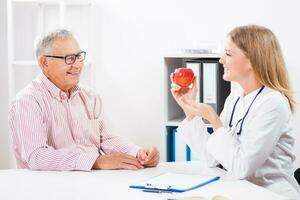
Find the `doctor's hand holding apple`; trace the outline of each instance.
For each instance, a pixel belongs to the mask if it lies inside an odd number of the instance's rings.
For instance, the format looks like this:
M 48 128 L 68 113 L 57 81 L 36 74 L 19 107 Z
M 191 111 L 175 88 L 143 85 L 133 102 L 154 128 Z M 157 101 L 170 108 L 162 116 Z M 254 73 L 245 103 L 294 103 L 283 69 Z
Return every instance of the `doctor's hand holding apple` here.
M 195 101 L 197 93 L 197 79 L 194 74 L 192 70 L 188 68 L 177 68 L 170 76 L 171 82 L 171 92 L 174 98 L 179 105 L 183 110 L 188 120 L 192 119 L 194 116 L 193 114 L 188 111 L 190 110 L 185 109 L 185 101 L 187 100 L 191 100 Z
M 197 116 L 204 118 L 210 122 L 214 129 L 216 129 L 222 126 L 222 123 L 218 115 L 210 105 L 203 103 L 196 102 L 196 97 L 198 88 L 197 87 L 197 79 L 194 75 L 193 71 L 188 68 L 178 68 L 170 75 L 171 83 L 172 81 L 171 88 L 171 92 L 174 98 L 179 105 L 183 110 L 188 120 L 190 120 Z

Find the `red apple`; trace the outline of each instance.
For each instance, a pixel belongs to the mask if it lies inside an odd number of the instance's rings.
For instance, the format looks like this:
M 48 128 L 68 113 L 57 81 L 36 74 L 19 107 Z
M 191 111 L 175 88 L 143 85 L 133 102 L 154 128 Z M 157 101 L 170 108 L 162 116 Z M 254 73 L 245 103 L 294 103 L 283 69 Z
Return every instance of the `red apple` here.
M 192 70 L 193 69 L 187 68 L 178 68 L 174 71 L 173 75 L 173 79 L 176 84 L 182 87 L 187 87 L 193 82 L 194 78 L 194 74 Z

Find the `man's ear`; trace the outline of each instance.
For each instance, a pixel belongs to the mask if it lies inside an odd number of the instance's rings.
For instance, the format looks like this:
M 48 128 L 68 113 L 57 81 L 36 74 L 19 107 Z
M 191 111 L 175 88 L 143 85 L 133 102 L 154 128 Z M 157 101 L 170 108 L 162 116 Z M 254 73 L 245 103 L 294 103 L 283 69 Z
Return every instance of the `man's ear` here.
M 48 69 L 48 65 L 47 58 L 44 56 L 40 56 L 39 61 L 40 65 L 42 69 L 42 70 L 47 71 Z

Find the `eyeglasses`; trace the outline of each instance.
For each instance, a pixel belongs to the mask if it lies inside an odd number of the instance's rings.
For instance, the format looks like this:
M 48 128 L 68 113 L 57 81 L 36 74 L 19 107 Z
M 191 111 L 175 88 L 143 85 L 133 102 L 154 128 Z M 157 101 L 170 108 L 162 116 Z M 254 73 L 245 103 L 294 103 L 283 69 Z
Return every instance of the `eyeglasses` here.
M 86 56 L 86 52 L 84 51 L 80 51 L 79 53 L 75 54 L 71 54 L 64 56 L 58 56 L 48 55 L 44 55 L 45 57 L 56 58 L 60 59 L 64 59 L 66 64 L 69 65 L 71 65 L 75 63 L 77 58 L 81 63 L 85 58 Z

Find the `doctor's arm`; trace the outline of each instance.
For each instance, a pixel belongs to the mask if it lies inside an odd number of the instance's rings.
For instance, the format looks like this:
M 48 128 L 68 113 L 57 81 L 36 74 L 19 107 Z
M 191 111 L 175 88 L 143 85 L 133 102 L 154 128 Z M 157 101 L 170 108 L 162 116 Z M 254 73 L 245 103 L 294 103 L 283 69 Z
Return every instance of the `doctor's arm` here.
M 219 128 L 209 139 L 207 143 L 207 151 L 231 173 L 236 179 L 242 179 L 250 175 L 266 161 L 268 157 L 272 154 L 277 143 L 283 131 L 285 124 L 289 122 L 290 112 L 288 106 L 277 98 L 268 98 L 263 102 L 254 110 L 251 111 L 256 113 L 251 117 L 249 116 L 246 118 L 248 125 L 244 127 L 239 140 L 232 135 L 224 128 Z
M 204 159 L 204 163 L 211 167 L 215 166 L 219 164 L 206 150 L 205 146 L 207 141 L 210 136 L 207 130 L 207 126 L 203 122 L 202 118 L 208 118 L 207 116 L 203 116 L 203 112 L 210 117 L 210 121 L 214 120 L 213 125 L 213 129 L 219 128 L 222 124 L 222 120 L 224 117 L 224 111 L 226 107 L 227 102 L 229 98 L 226 99 L 225 105 L 220 118 L 218 116 L 210 106 L 196 102 L 196 95 L 198 91 L 197 84 L 197 79 L 195 78 L 193 82 L 192 88 L 190 88 L 186 91 L 182 91 L 180 86 L 176 85 L 173 80 L 173 73 L 170 77 L 172 83 L 171 86 L 171 92 L 174 98 L 178 104 L 183 110 L 187 118 L 183 121 L 182 125 L 177 128 L 177 132 L 178 136 L 188 144 L 194 153 L 198 155 L 200 159 Z M 199 111 L 198 107 L 199 105 L 208 110 L 203 111 L 203 109 Z
M 177 132 L 182 140 L 183 140 L 191 147 L 192 151 L 198 154 L 199 158 L 205 158 L 205 163 L 210 167 L 214 167 L 219 164 L 213 156 L 207 151 L 206 146 L 207 140 L 212 136 L 207 130 L 207 125 L 203 122 L 201 113 L 199 113 L 197 107 L 200 103 L 193 102 L 193 104 L 188 104 L 185 102 L 183 102 L 184 106 L 185 106 L 189 113 L 193 113 L 196 117 L 189 121 L 188 120 L 184 120 L 182 125 L 178 127 Z M 226 99 L 223 110 L 219 118 L 213 109 L 209 106 L 205 107 L 210 109 L 204 112 L 212 112 L 216 117 L 216 121 L 222 123 L 226 124 L 226 113 L 228 113 L 229 105 L 232 100 L 232 93 Z M 214 125 L 214 130 L 216 130 L 216 125 Z M 199 111 L 202 112 L 204 111 Z

